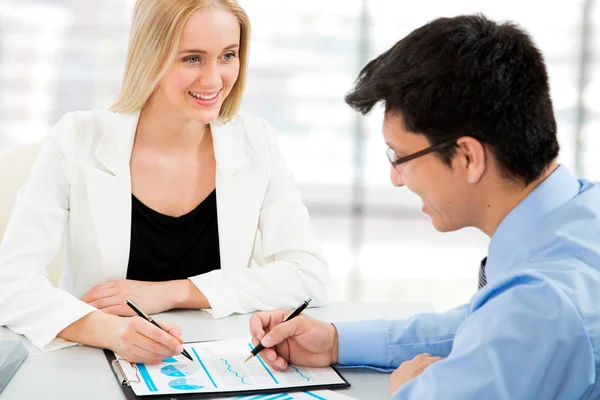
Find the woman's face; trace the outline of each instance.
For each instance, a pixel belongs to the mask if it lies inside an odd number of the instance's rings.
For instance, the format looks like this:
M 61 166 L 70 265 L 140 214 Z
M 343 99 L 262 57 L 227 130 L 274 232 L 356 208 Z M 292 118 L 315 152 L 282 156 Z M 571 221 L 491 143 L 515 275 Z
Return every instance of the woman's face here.
M 218 7 L 211 7 L 193 13 L 185 25 L 180 41 L 176 58 L 162 80 L 154 95 L 157 104 L 183 116 L 184 118 L 206 124 L 213 122 L 217 119 L 222 105 L 238 78 L 240 65 L 239 58 L 240 36 L 240 26 L 236 16 Z

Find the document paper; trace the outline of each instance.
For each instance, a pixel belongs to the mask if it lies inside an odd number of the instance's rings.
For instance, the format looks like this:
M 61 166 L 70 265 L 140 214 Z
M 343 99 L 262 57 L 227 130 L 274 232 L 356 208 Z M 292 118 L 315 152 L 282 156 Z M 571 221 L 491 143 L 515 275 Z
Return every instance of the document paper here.
M 265 394 L 261 396 L 252 395 L 231 397 L 210 398 L 213 400 L 286 400 L 357 400 L 354 398 L 328 390 L 313 390 L 315 391 L 310 391 L 286 393 L 275 393 Z
M 122 359 L 118 362 L 125 367 L 133 366 L 137 376 L 133 379 L 129 378 L 129 383 L 135 394 L 139 396 L 152 395 L 194 393 L 211 393 L 274 389 L 280 389 L 284 393 L 288 388 L 301 387 L 310 387 L 316 390 L 320 386 L 346 383 L 332 367 L 314 368 L 290 366 L 283 372 L 274 370 L 265 363 L 260 356 L 254 357 L 244 363 L 246 357 L 253 348 L 249 339 L 233 339 L 220 341 L 189 343 L 183 345 L 195 362 L 190 361 L 183 356 L 171 357 L 158 364 L 147 365 L 139 363 L 132 365 Z

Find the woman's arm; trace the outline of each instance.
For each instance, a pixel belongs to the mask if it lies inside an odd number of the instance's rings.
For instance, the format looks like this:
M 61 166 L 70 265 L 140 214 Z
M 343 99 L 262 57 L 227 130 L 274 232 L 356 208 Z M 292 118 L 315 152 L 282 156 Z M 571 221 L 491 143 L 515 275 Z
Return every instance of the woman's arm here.
M 250 117 L 241 117 L 256 158 L 262 163 L 263 171 L 257 170 L 259 174 L 265 173 L 268 177 L 267 189 L 262 200 L 258 221 L 258 232 L 252 231 L 253 236 L 243 240 L 254 240 L 254 235 L 260 238 L 254 251 L 259 254 L 260 263 L 252 260 L 251 268 L 219 269 L 187 279 L 162 282 L 146 282 L 124 279 L 98 284 L 80 299 L 107 313 L 129 316 L 134 314 L 125 304 L 125 298 L 133 298 L 147 313 L 157 313 L 175 308 L 188 308 L 205 309 L 216 317 L 222 317 L 235 313 L 243 313 L 279 307 L 294 307 L 308 298 L 312 298 L 312 305 L 324 305 L 327 301 L 327 289 L 329 281 L 329 270 L 321 254 L 321 249 L 311 224 L 308 212 L 294 183 L 291 172 L 287 166 L 277 146 L 274 131 L 261 120 Z M 239 197 L 234 200 L 243 202 L 245 198 Z M 240 134 L 240 140 L 247 139 Z
M 206 298 L 211 307 L 210 313 L 216 318 L 223 317 L 235 313 L 244 313 L 281 307 L 294 307 L 308 298 L 313 298 L 312 305 L 319 306 L 327 303 L 329 280 L 329 269 L 323 257 L 320 245 L 311 223 L 308 211 L 294 182 L 292 174 L 278 148 L 274 130 L 263 121 L 249 116 L 244 116 L 244 125 L 252 131 L 254 150 L 261 153 L 256 156 L 268 160 L 266 167 L 270 178 L 259 216 L 258 227 L 260 238 L 254 251 L 265 261 L 259 265 L 253 260 L 250 268 L 237 270 L 235 273 L 218 270 L 190 278 L 193 283 Z
M 44 142 L 30 173 L 28 180 L 17 201 L 0 247 L 0 326 L 5 325 L 17 333 L 23 334 L 37 347 L 44 350 L 51 350 L 71 345 L 75 342 L 116 351 L 123 357 L 131 361 L 155 362 L 180 352 L 181 335 L 178 327 L 163 322 L 167 333 L 138 317 L 127 319 L 103 313 L 63 290 L 53 287 L 48 278 L 46 269 L 59 250 L 70 212 L 70 175 L 75 167 L 72 159 L 77 151 L 78 128 L 76 115 L 68 114 L 55 125 L 50 135 Z
M 67 114 L 54 127 L 50 135 L 43 143 L 25 186 L 18 198 L 6 229 L 0 249 L 0 324 L 26 336 L 39 348 L 50 349 L 57 345 L 64 346 L 64 343 L 53 342 L 57 334 L 68 325 L 96 309 L 78 300 L 68 293 L 52 286 L 48 278 L 46 269 L 55 257 L 60 248 L 64 230 L 69 217 L 70 173 L 70 161 L 77 138 L 77 122 L 74 114 Z

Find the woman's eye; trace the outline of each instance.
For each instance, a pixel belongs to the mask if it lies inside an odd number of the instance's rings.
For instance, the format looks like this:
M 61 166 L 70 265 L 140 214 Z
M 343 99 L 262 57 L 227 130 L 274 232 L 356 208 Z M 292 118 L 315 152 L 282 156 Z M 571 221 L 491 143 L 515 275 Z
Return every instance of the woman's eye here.
M 236 57 L 235 53 L 227 53 L 223 55 L 223 59 L 227 61 L 229 61 Z
M 184 61 L 191 64 L 195 64 L 195 63 L 199 62 L 199 57 L 197 56 L 192 56 L 185 58 L 185 60 Z

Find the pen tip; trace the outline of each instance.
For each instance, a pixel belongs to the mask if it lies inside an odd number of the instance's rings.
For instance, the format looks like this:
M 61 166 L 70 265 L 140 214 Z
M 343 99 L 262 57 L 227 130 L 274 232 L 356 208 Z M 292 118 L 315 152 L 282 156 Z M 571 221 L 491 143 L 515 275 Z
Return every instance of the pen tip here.
M 251 358 L 252 358 L 253 355 L 251 353 L 245 358 L 244 363 L 245 363 Z

